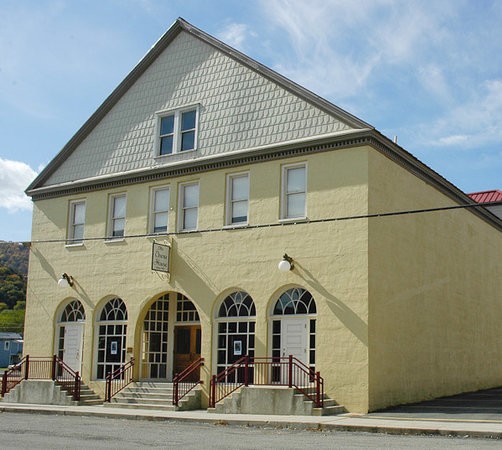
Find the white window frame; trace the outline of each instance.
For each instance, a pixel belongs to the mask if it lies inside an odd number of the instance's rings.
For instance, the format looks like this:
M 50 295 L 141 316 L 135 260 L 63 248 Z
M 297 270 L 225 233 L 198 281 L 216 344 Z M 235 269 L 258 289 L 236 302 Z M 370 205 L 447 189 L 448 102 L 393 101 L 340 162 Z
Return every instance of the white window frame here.
M 77 200 L 70 201 L 69 206 L 68 228 L 67 235 L 67 245 L 82 245 L 84 237 L 85 229 L 86 200 L 81 199 Z M 75 223 L 75 212 L 77 205 L 82 205 L 83 203 L 84 209 L 84 217 L 82 223 Z M 75 230 L 77 226 L 82 226 L 83 230 L 82 234 L 82 238 L 75 239 Z
M 227 176 L 226 203 L 226 213 L 225 224 L 228 226 L 244 226 L 248 225 L 249 221 L 249 202 L 250 180 L 249 172 L 239 172 L 241 173 L 229 174 Z M 233 200 L 233 180 L 239 178 L 244 178 L 244 176 L 247 180 L 247 187 L 246 198 L 244 199 Z M 246 201 L 246 220 L 239 222 L 233 222 L 233 207 L 234 203 L 239 202 Z
M 150 214 L 149 221 L 150 225 L 149 229 L 151 234 L 160 234 L 167 233 L 169 229 L 169 222 L 170 200 L 171 190 L 169 185 L 164 185 L 166 186 L 152 187 L 150 193 Z M 157 192 L 167 190 L 168 192 L 168 203 L 165 210 L 155 210 L 156 204 L 156 196 Z M 165 231 L 155 231 L 155 226 L 156 218 L 158 214 L 163 214 L 167 214 L 167 222 Z
M 195 231 L 198 229 L 199 210 L 200 204 L 200 186 L 199 181 L 194 181 L 190 182 L 183 183 L 179 185 L 178 208 L 178 230 L 182 232 Z M 184 203 L 185 197 L 185 189 L 190 186 L 197 186 L 197 207 L 185 207 Z M 185 211 L 188 209 L 196 209 L 197 213 L 196 224 L 194 228 L 186 228 L 185 223 Z
M 296 163 L 294 164 L 286 165 L 282 166 L 281 181 L 281 192 L 280 219 L 286 221 L 290 220 L 305 219 L 307 218 L 307 191 L 308 181 L 307 176 L 308 172 L 306 163 Z M 299 168 L 303 168 L 305 173 L 305 183 L 303 191 L 296 191 L 288 192 L 287 188 L 288 182 L 288 172 L 293 169 L 297 169 Z M 295 195 L 300 194 L 303 193 L 304 197 L 304 208 L 303 215 L 293 216 L 289 214 L 288 207 L 288 195 Z
M 126 193 L 118 193 L 116 194 L 111 194 L 109 198 L 108 228 L 107 236 L 109 240 L 113 240 L 122 239 L 125 237 L 126 219 L 127 211 L 127 197 Z M 114 217 L 115 202 L 117 198 L 121 198 L 123 197 L 125 201 L 125 205 L 124 216 Z M 116 220 L 124 220 L 123 232 L 122 236 L 113 236 L 114 229 L 114 225 Z
M 156 157 L 162 158 L 171 156 L 171 155 L 196 151 L 198 147 L 198 140 L 199 104 L 188 106 L 174 110 L 161 111 L 156 113 L 157 117 L 155 151 Z M 161 154 L 161 142 L 163 137 L 168 135 L 161 135 L 161 120 L 169 116 L 174 116 L 173 132 L 168 134 L 173 136 L 173 143 L 172 152 L 167 154 Z M 195 128 L 184 130 L 181 129 L 182 123 L 182 114 L 191 111 L 195 111 Z M 182 134 L 189 131 L 194 131 L 194 147 L 191 149 L 181 150 L 182 140 Z
M 10 351 L 10 342 L 11 341 L 8 340 L 4 341 L 4 351 Z

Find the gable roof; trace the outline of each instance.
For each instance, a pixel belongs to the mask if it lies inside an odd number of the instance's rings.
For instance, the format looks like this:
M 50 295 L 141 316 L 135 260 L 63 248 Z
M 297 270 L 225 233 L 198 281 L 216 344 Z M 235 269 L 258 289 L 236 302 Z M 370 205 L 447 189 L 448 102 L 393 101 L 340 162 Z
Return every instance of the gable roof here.
M 175 22 L 125 78 L 77 132 L 63 148 L 26 189 L 27 195 L 33 195 L 43 188 L 45 183 L 70 156 L 136 82 L 180 33 L 185 32 L 200 40 L 282 88 L 312 105 L 331 116 L 334 116 L 355 129 L 373 129 L 373 127 L 328 101 L 263 65 L 190 24 L 180 17 Z

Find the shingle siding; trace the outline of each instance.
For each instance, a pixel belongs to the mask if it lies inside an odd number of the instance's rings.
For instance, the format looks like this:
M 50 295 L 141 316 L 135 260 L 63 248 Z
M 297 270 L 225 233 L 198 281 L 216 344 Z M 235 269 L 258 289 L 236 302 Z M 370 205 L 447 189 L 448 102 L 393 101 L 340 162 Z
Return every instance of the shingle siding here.
M 213 155 L 341 131 L 350 130 L 350 126 L 314 106 L 188 33 L 182 31 L 148 68 L 112 109 L 44 184 L 45 186 L 98 176 L 109 175 L 166 164 L 188 159 Z M 199 103 L 198 151 L 155 159 L 155 148 L 156 112 L 173 109 Z

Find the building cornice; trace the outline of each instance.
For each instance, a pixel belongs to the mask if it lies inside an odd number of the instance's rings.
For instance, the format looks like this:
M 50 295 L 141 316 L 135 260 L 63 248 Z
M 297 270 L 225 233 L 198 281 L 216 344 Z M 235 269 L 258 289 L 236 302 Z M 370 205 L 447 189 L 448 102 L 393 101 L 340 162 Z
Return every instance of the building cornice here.
M 171 165 L 100 177 L 34 189 L 27 191 L 34 201 L 80 194 L 99 190 L 110 189 L 141 183 L 199 174 L 205 172 L 275 160 L 285 159 L 300 156 L 355 147 L 368 146 L 379 152 L 425 182 L 438 190 L 459 205 L 473 205 L 477 204 L 470 197 L 447 180 L 404 149 L 374 129 L 366 129 L 352 131 L 348 133 L 329 135 L 306 141 L 294 141 L 272 146 L 251 149 L 181 162 Z M 467 209 L 502 232 L 502 220 L 482 206 Z

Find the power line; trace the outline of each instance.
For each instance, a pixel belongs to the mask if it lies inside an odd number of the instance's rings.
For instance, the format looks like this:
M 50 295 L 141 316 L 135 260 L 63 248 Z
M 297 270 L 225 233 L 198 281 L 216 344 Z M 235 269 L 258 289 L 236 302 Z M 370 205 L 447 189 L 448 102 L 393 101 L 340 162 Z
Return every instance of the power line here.
M 144 238 L 146 237 L 158 239 L 171 236 L 193 234 L 221 232 L 238 230 L 283 227 L 293 225 L 312 224 L 352 220 L 366 219 L 418 214 L 452 210 L 497 206 L 502 205 L 502 201 L 497 202 L 468 204 L 441 207 L 378 213 L 346 216 L 316 219 L 305 219 L 293 220 L 285 222 L 277 222 L 266 224 L 262 224 L 242 226 L 226 226 L 218 228 L 212 228 L 159 234 L 159 233 L 152 234 L 152 233 L 128 235 L 119 238 L 101 237 L 96 237 L 84 238 L 73 241 L 70 239 L 58 239 L 36 240 L 25 242 L 23 244 L 62 243 L 66 243 L 71 246 L 72 242 L 77 243 L 95 241 L 112 241 L 124 239 Z

